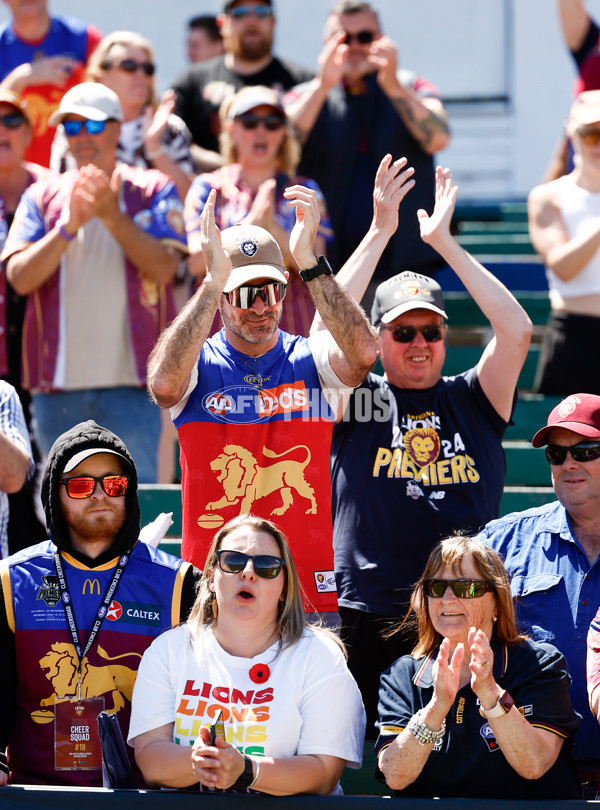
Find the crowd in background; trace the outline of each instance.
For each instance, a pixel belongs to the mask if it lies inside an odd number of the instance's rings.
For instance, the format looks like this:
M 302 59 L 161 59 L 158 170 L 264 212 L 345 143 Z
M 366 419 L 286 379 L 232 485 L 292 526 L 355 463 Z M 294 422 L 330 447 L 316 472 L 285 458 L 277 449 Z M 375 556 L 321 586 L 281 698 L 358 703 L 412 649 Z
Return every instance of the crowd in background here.
M 565 397 L 532 442 L 545 448 L 558 501 L 526 517 L 499 518 L 505 466 L 501 440 L 515 410 L 517 381 L 533 334 L 531 320 L 512 294 L 453 238 L 451 224 L 458 193 L 450 171 L 434 164 L 452 135 L 439 88 L 406 67 L 371 3 L 338 0 L 328 14 L 318 65 L 299 66 L 272 53 L 277 10 L 272 0 L 226 0 L 219 15 L 190 19 L 187 43 L 190 66 L 157 98 L 153 44 L 135 31 L 100 32 L 87 22 L 55 16 L 44 1 L 27 4 L 6 0 L 14 16 L 0 31 L 0 292 L 0 559 L 59 533 L 47 476 L 73 500 L 95 497 L 96 486 L 131 470 L 142 484 L 183 482 L 183 558 L 201 569 L 210 561 L 190 621 L 145 654 L 138 691 L 151 704 L 154 690 L 180 678 L 178 645 L 206 645 L 216 657 L 206 678 L 216 678 L 270 647 L 278 633 L 285 650 L 303 638 L 318 659 L 337 671 L 352 709 L 347 746 L 332 738 L 330 756 L 313 752 L 319 733 L 307 734 L 306 749 L 280 746 L 295 767 L 223 751 L 204 728 L 193 747 L 194 781 L 208 787 L 290 792 L 336 792 L 344 761 L 358 768 L 365 720 L 354 678 L 366 709 L 366 737 L 376 739 L 380 778 L 401 795 L 485 796 L 488 782 L 502 783 L 507 798 L 575 798 L 594 795 L 600 770 L 598 707 L 600 564 L 600 360 L 595 349 L 600 330 L 600 30 L 580 0 L 559 0 L 557 10 L 580 75 L 566 129 L 546 182 L 531 191 L 528 204 L 531 238 L 547 269 L 551 310 L 534 390 Z M 491 326 L 492 337 L 476 366 L 453 378 L 443 376 L 448 320 L 436 275 L 443 266 L 453 269 Z M 186 749 L 173 745 L 169 696 L 150 719 L 134 710 L 130 737 L 146 781 L 181 788 L 191 784 Z M 251 417 L 228 417 L 225 393 L 244 383 L 276 398 L 260 405 L 281 416 L 287 392 L 317 391 L 327 427 L 285 420 L 248 440 Z M 271 582 L 267 636 L 258 629 L 245 647 L 228 612 L 226 575 L 248 576 Z M 84 463 L 68 431 L 84 423 L 111 431 L 95 454 L 121 456 L 117 473 L 58 479 Z M 339 633 L 347 649 L 349 673 L 332 635 L 306 637 L 287 612 L 300 611 L 303 604 Z M 268 509 L 283 532 L 266 521 L 223 525 L 225 509 L 253 512 L 261 499 L 279 493 Z M 554 568 L 524 546 L 540 535 L 540 545 L 569 541 Z M 39 493 L 42 470 L 68 435 L 65 469 L 45 472 L 44 519 Z M 485 747 L 468 757 L 460 734 L 480 720 Z M 362 402 L 377 402 L 387 412 L 386 422 L 360 412 Z M 315 685 L 319 698 L 309 715 L 315 729 L 328 699 Z M 14 632 L 8 607 L 0 616 L 0 641 Z M 485 755 L 499 747 L 504 755 L 499 771 Z M 0 776 L 7 723 L 0 712 Z M 274 470 L 260 479 L 259 450 Z M 93 490 L 79 494 L 69 480 L 89 481 Z M 302 447 L 306 460 L 279 460 Z M 574 637 L 569 640 L 565 616 L 573 614 Z M 378 355 L 384 374 L 367 373 Z M 515 614 L 510 589 L 525 605 Z M 287 511 L 302 497 L 306 512 Z M 19 689 L 0 671 L 0 685 Z M 286 593 L 277 578 L 285 567 Z M 157 673 L 165 659 L 174 670 Z

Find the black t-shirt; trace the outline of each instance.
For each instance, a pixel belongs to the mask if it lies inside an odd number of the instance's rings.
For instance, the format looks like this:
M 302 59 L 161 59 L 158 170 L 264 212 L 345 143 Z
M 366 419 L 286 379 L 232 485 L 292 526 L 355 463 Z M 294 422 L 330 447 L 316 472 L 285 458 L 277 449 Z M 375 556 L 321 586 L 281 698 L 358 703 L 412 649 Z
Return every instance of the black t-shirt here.
M 264 85 L 281 92 L 312 78 L 313 72 L 294 64 L 274 57 L 268 66 L 255 73 L 244 75 L 239 74 L 226 67 L 224 55 L 196 64 L 188 68 L 178 77 L 173 86 L 177 94 L 175 114 L 181 117 L 189 128 L 194 142 L 200 146 L 218 152 L 218 137 L 220 129 L 218 110 L 223 99 L 246 86 Z

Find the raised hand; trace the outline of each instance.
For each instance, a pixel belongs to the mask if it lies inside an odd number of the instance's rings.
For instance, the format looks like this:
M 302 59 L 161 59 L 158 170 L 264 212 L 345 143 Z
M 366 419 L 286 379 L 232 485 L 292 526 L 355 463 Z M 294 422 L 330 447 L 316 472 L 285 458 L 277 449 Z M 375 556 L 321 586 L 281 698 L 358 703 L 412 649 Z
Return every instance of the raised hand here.
M 401 88 L 397 77 L 398 65 L 397 46 L 388 36 L 383 36 L 373 42 L 370 48 L 367 60 L 371 64 L 377 69 L 377 81 L 382 90 L 389 96 L 396 97 Z
M 461 667 L 465 654 L 464 645 L 460 643 L 456 645 L 452 658 L 450 658 L 450 642 L 448 638 L 444 638 L 440 646 L 439 652 L 433 667 L 434 700 L 441 708 L 445 716 L 452 706 L 459 688 Z
M 430 215 L 423 209 L 417 210 L 417 216 L 419 221 L 421 238 L 425 242 L 435 247 L 436 243 L 442 241 L 450 235 L 450 225 L 455 206 L 458 188 L 454 183 L 450 169 L 443 169 L 439 165 L 436 169 L 436 186 L 434 212 Z
M 221 241 L 221 236 L 215 220 L 215 205 L 217 194 L 216 189 L 212 189 L 209 195 L 201 216 L 201 235 L 200 244 L 207 270 L 207 274 L 214 280 L 224 286 L 228 279 L 232 269 L 231 260 Z
M 289 242 L 291 254 L 302 270 L 316 265 L 315 243 L 320 219 L 320 211 L 317 196 L 315 191 L 301 185 L 294 185 L 285 189 L 283 195 L 288 201 L 288 205 L 296 208 L 296 222 L 290 234 Z
M 167 127 L 169 117 L 175 108 L 176 98 L 175 90 L 167 90 L 162 96 L 159 106 L 154 112 L 150 106 L 145 110 L 142 125 L 144 133 L 144 143 L 146 150 L 152 153 L 156 151 L 160 148 L 162 139 Z
M 376 174 L 373 193 L 373 225 L 384 233 L 390 238 L 398 228 L 398 211 L 400 204 L 406 195 L 415 185 L 413 177 L 415 169 L 411 167 L 405 168 L 408 160 L 404 157 L 392 162 L 392 156 L 388 153 L 381 161 Z
M 318 58 L 318 69 L 317 74 L 323 87 L 328 91 L 342 80 L 349 49 L 347 44 L 344 43 L 345 31 L 339 31 L 329 38 L 326 42 Z
M 256 195 L 249 212 L 245 220 L 246 223 L 255 225 L 271 230 L 275 220 L 275 198 L 276 182 L 275 178 L 269 178 L 260 185 L 257 191 Z
M 480 700 L 482 704 L 488 707 L 496 702 L 499 689 L 493 675 L 493 668 L 494 656 L 488 638 L 483 630 L 471 627 L 469 631 L 468 638 L 470 656 L 469 667 L 471 671 L 471 688 Z

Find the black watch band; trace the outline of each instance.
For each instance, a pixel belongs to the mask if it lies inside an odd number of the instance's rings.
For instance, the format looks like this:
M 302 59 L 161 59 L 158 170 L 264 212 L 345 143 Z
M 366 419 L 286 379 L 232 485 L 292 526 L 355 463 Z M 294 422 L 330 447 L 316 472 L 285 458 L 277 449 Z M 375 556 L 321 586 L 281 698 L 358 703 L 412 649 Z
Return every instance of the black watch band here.
M 332 269 L 324 255 L 320 255 L 318 259 L 317 263 L 314 267 L 300 271 L 300 276 L 304 282 L 308 282 L 321 275 L 333 275 Z
M 244 754 L 244 771 L 231 787 L 236 790 L 245 790 L 253 784 L 254 780 L 253 762 L 251 758 Z

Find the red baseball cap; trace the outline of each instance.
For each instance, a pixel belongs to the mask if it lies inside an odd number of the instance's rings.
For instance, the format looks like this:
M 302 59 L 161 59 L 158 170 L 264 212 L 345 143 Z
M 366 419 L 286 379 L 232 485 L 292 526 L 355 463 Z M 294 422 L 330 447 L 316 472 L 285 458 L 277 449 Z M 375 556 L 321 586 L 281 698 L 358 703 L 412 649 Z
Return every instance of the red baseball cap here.
M 573 394 L 560 402 L 551 412 L 548 418 L 547 425 L 535 434 L 532 440 L 533 447 L 541 447 L 548 443 L 549 434 L 554 427 L 561 427 L 567 429 L 591 439 L 600 438 L 600 396 L 589 394 Z

